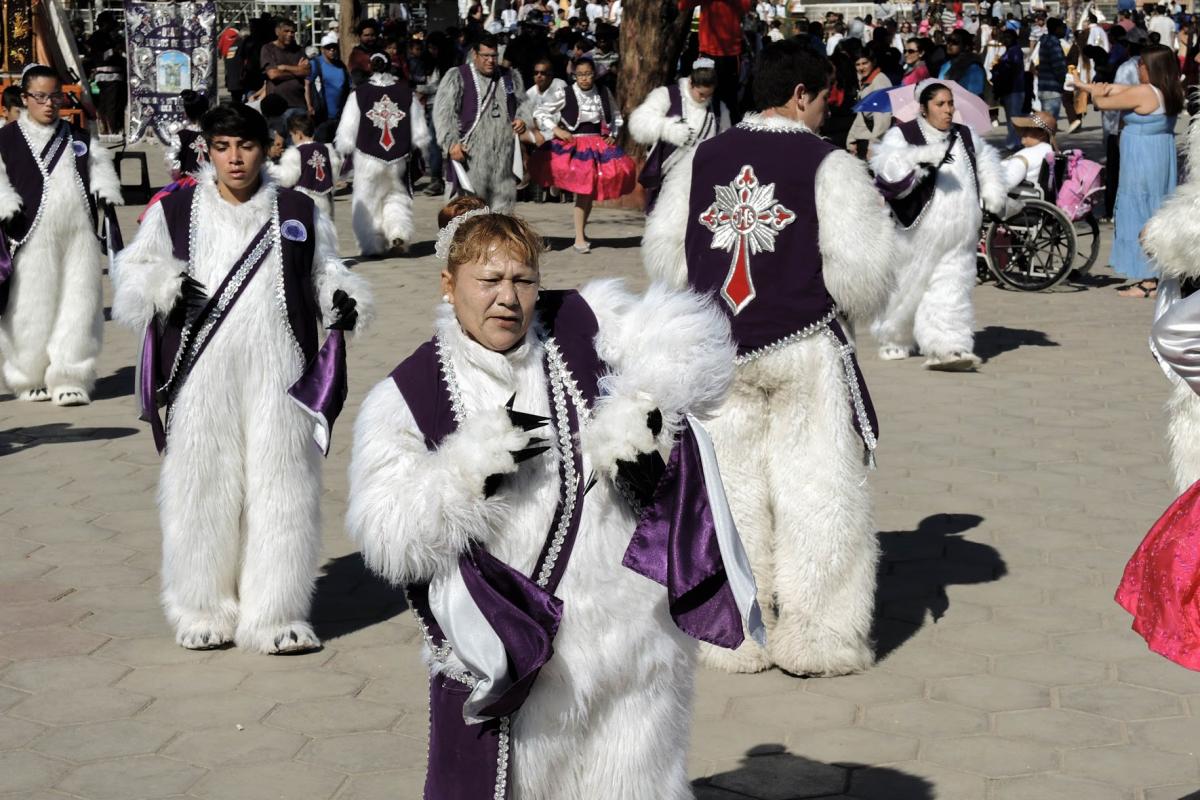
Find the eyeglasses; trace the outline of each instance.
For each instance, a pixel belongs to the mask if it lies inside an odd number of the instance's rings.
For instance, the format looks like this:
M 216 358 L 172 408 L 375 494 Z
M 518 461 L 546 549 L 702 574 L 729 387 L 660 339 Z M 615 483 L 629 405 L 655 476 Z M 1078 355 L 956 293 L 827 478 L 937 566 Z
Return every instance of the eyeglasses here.
M 67 99 L 67 94 L 60 92 L 55 93 L 35 92 L 27 92 L 23 95 L 40 105 L 48 103 L 59 105 L 65 103 Z
M 910 49 L 906 48 L 904 52 L 908 54 L 919 54 L 920 51 L 917 49 Z
M 498 56 L 497 52 L 486 53 L 484 52 L 477 52 L 477 56 L 482 60 L 496 60 Z
M 551 72 L 547 70 L 534 70 L 533 73 L 535 75 L 542 75 L 546 76 L 551 75 Z

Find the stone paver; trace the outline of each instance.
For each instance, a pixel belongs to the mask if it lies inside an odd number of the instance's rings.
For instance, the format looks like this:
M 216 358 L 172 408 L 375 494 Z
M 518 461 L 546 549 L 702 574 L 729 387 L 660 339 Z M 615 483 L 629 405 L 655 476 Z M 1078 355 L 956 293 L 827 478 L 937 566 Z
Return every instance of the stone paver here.
M 861 676 L 802 680 L 777 672 L 738 677 L 699 671 L 690 767 L 699 800 L 819 798 L 825 800 L 1177 800 L 1200 792 L 1200 676 L 1151 654 L 1111 598 L 1126 558 L 1172 496 L 1164 454 L 1162 408 L 1169 388 L 1145 352 L 1151 304 L 1118 298 L 1111 290 L 1066 285 L 1044 294 L 1021 294 L 985 285 L 976 290 L 977 350 L 987 361 L 976 375 L 925 373 L 917 361 L 879 362 L 864 332 L 861 359 L 883 424 L 879 469 L 872 476 L 882 550 L 877 621 L 879 665 Z M 231 649 L 193 654 L 176 646 L 158 605 L 160 544 L 154 498 L 159 462 L 131 396 L 136 337 L 108 322 L 95 404 L 80 410 L 0 400 L 0 694 L 0 795 L 46 800 L 184 796 L 225 800 L 406 800 L 420 797 L 429 717 L 418 633 L 399 592 L 366 574 L 342 531 L 350 434 L 363 394 L 429 333 L 439 264 L 427 256 L 361 262 L 381 309 L 374 331 L 350 345 L 351 393 L 325 471 L 323 567 L 313 617 L 326 649 L 294 658 L 268 658 Z M 594 255 L 569 255 L 569 207 L 522 205 L 520 209 L 551 241 L 544 274 L 549 286 L 572 286 L 599 275 L 625 276 L 641 286 L 638 213 L 609 209 L 596 211 Z M 417 240 L 432 240 L 435 201 L 417 198 Z M 336 201 L 342 252 L 353 253 L 348 197 Z M 1092 147 L 1099 136 L 1091 119 L 1079 140 Z M 137 208 L 120 212 L 129 236 Z M 159 183 L 164 179 L 156 152 L 148 159 Z

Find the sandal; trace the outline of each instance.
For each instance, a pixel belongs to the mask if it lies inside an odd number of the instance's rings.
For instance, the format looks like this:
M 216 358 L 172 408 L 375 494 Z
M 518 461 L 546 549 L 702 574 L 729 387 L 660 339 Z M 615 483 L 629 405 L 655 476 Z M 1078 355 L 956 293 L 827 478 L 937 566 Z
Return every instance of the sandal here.
M 1158 284 L 1158 279 L 1143 279 L 1122 287 L 1117 290 L 1118 294 L 1123 297 L 1130 297 L 1151 298 L 1155 297 Z

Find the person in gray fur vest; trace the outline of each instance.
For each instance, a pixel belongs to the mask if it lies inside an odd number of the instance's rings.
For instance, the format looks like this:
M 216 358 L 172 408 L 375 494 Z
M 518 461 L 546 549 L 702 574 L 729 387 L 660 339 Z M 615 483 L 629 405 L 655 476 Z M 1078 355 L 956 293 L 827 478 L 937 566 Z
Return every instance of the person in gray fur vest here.
M 467 63 L 448 71 L 439 85 L 434 108 L 434 120 L 437 142 L 448 157 L 445 163 L 446 199 L 462 194 L 476 194 L 498 213 L 510 213 L 515 202 L 518 185 L 523 179 L 523 169 L 517 137 L 525 132 L 529 109 L 520 73 L 498 64 L 498 43 L 495 36 L 483 35 L 476 43 Z

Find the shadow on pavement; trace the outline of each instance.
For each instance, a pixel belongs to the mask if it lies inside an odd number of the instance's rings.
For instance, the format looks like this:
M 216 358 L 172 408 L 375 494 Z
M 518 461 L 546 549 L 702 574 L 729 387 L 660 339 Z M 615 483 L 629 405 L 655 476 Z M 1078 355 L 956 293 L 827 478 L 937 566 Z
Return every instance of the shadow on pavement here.
M 597 250 L 609 248 L 616 249 L 622 249 L 640 247 L 642 242 L 641 235 L 610 238 L 598 238 L 593 236 L 589 239 L 592 246 L 591 254 L 595 254 Z M 564 237 L 553 236 L 544 238 L 549 251 L 570 251 L 574 243 L 574 237 Z
M 915 531 L 880 531 L 881 556 L 877 583 L 874 631 L 877 658 L 881 660 L 901 646 L 922 627 L 929 616 L 935 624 L 950 608 L 945 586 L 992 582 L 1006 574 L 1007 568 L 999 551 L 989 545 L 964 539 L 961 534 L 978 526 L 984 519 L 976 514 L 934 514 L 922 520 Z
M 59 444 L 122 438 L 138 433 L 137 429 L 120 427 L 98 428 L 73 427 L 70 423 L 60 422 L 35 426 L 14 428 L 0 431 L 0 456 L 8 455 L 46 444 Z
M 110 399 L 132 395 L 134 390 L 135 367 L 131 365 L 119 368 L 114 374 L 97 379 L 92 395 L 92 400 L 98 400 Z
M 752 748 L 742 759 L 738 768 L 695 781 L 696 800 L 732 800 L 737 797 L 765 800 L 769 798 L 826 798 L 843 797 L 852 787 L 856 790 L 867 790 L 872 797 L 887 797 L 891 800 L 935 800 L 934 787 L 928 780 L 892 768 L 853 764 L 830 764 L 790 753 L 781 744 L 763 744 Z
M 1059 347 L 1059 343 L 1052 340 L 1043 332 L 1035 330 L 1010 328 L 1002 326 L 988 326 L 975 333 L 975 352 L 985 363 L 997 356 L 1024 347 Z
M 321 640 L 333 639 L 390 619 L 405 611 L 408 607 L 403 591 L 388 584 L 366 568 L 360 553 L 356 552 L 330 560 L 325 564 L 317 581 L 312 613 L 312 623 L 316 633 Z

